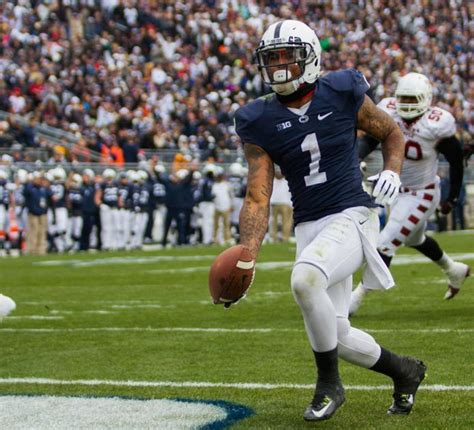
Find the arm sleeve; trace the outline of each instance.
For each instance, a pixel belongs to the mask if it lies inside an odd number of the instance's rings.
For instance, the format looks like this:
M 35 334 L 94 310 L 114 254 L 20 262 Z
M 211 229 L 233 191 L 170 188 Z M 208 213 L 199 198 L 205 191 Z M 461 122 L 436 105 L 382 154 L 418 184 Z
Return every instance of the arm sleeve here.
M 449 164 L 450 188 L 448 199 L 448 201 L 454 201 L 458 198 L 462 184 L 464 166 L 463 165 L 463 151 L 459 140 L 453 135 L 453 136 L 442 139 L 437 143 L 437 150 L 445 157 Z
M 366 135 L 359 139 L 358 142 L 358 153 L 359 161 L 361 161 L 367 157 L 378 145 L 380 143 L 377 139 L 367 134 Z

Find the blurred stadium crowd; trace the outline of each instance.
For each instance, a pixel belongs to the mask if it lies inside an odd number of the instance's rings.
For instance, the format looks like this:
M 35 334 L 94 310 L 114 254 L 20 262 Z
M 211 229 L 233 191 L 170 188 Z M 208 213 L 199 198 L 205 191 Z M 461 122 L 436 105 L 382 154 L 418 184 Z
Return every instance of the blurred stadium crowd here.
M 118 165 L 139 160 L 144 149 L 170 148 L 203 161 L 212 156 L 218 160 L 224 149 L 237 149 L 240 145 L 233 131 L 233 112 L 241 105 L 266 91 L 252 59 L 264 27 L 281 18 L 303 19 L 317 31 L 324 51 L 323 66 L 326 71 L 357 66 L 364 73 L 372 86 L 371 96 L 377 101 L 392 94 L 398 76 L 409 71 L 418 71 L 430 77 L 434 85 L 434 101 L 454 114 L 458 123 L 461 142 L 469 141 L 474 131 L 474 113 L 472 107 L 474 96 L 473 66 L 474 24 L 467 2 L 463 1 L 326 1 L 191 1 L 187 2 L 136 0 L 20 0 L 0 2 L 0 110 L 29 117 L 29 124 L 21 128 L 12 118 L 0 124 L 0 148 L 17 141 L 24 146 L 48 146 L 48 142 L 35 137 L 35 124 L 42 123 L 73 133 L 78 139 L 72 148 L 55 148 L 69 159 L 84 162 L 91 161 L 91 151 L 101 154 L 103 162 Z M 16 156 L 21 160 L 21 150 Z
M 467 1 L 344 1 L 264 1 L 210 0 L 182 2 L 173 0 L 19 0 L 0 2 L 0 168 L 0 248 L 17 247 L 39 253 L 94 248 L 111 249 L 138 248 L 147 240 L 167 245 L 169 227 L 173 244 L 204 243 L 234 240 L 238 235 L 236 215 L 245 187 L 241 145 L 234 131 L 233 115 L 237 108 L 266 92 L 252 56 L 264 28 L 276 20 L 293 18 L 305 21 L 317 31 L 323 50 L 323 68 L 327 71 L 354 66 L 363 72 L 372 86 L 370 96 L 376 101 L 393 94 L 398 77 L 413 70 L 429 76 L 433 83 L 435 103 L 453 113 L 457 122 L 459 138 L 467 149 L 474 133 L 474 82 L 472 75 L 474 68 L 474 18 Z M 40 125 L 58 130 L 62 140 L 50 140 L 38 132 Z M 48 152 L 47 164 L 37 163 L 29 148 Z M 43 232 L 26 241 L 23 232 L 32 221 L 33 230 Z M 282 219 L 282 238 L 287 241 L 287 219 Z M 281 204 L 288 216 L 286 191 L 282 191 Z M 173 160 L 164 160 L 165 151 L 173 152 Z M 219 165 L 224 161 L 231 168 L 225 173 Z M 214 229 L 222 221 L 222 232 Z

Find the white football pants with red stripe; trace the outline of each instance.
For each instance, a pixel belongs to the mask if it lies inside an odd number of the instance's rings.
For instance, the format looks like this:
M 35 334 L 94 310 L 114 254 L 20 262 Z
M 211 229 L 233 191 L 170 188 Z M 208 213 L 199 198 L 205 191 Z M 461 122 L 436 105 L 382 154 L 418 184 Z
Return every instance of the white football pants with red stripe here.
M 401 192 L 391 208 L 390 214 L 388 222 L 380 234 L 377 248 L 382 253 L 388 256 L 394 256 L 397 250 L 401 245 L 412 246 L 417 246 L 422 244 L 425 239 L 425 232 L 428 220 L 435 211 L 440 202 L 440 192 L 438 184 L 431 184 L 426 188 L 421 190 L 413 191 L 405 189 Z

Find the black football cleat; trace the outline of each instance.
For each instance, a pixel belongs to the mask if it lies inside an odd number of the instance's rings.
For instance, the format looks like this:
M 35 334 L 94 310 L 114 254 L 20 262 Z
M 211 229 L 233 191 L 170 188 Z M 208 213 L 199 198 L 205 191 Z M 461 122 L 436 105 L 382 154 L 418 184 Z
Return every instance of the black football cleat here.
M 336 411 L 345 401 L 344 393 L 344 389 L 341 383 L 330 387 L 316 388 L 316 392 L 312 401 L 306 409 L 303 416 L 306 421 L 319 421 L 326 420 L 332 417 Z
M 413 407 L 416 393 L 419 386 L 425 377 L 426 373 L 427 367 L 423 362 L 409 357 L 402 357 L 402 372 L 407 376 L 400 378 L 394 378 L 394 384 L 393 403 L 387 411 L 387 414 L 392 415 L 408 415 L 411 411 Z

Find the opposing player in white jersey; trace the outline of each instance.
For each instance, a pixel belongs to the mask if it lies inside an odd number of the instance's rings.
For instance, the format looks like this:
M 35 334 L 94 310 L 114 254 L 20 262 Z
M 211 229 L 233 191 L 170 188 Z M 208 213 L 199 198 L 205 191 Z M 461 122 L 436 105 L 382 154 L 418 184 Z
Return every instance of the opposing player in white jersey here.
M 441 213 L 448 214 L 456 202 L 461 188 L 463 175 L 463 153 L 460 143 L 455 135 L 456 129 L 454 117 L 444 109 L 431 106 L 432 96 L 432 87 L 427 77 L 418 73 L 409 73 L 399 80 L 394 97 L 383 99 L 378 106 L 386 112 L 397 122 L 405 137 L 405 158 L 401 174 L 402 190 L 391 207 L 390 218 L 379 238 L 378 250 L 388 267 L 399 246 L 405 245 L 413 247 L 439 265 L 447 276 L 448 288 L 444 298 L 451 300 L 458 292 L 470 271 L 469 265 L 454 261 L 444 252 L 433 238 L 425 235 L 427 221 L 440 204 L 440 189 L 437 174 L 439 153 L 443 154 L 450 166 L 450 191 L 447 200 L 441 202 Z M 365 294 L 369 291 L 370 285 L 360 285 L 352 292 L 350 313 L 354 314 L 359 307 Z M 360 158 L 364 158 L 379 143 L 375 140 L 367 137 L 363 140 L 359 153 Z

